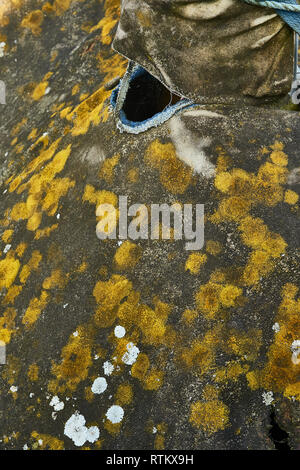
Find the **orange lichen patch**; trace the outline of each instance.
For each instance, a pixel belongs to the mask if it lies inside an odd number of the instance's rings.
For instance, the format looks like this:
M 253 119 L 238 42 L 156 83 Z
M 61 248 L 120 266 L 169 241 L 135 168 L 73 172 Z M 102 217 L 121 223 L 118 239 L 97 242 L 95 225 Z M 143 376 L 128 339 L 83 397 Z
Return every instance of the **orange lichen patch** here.
M 22 269 L 19 275 L 20 282 L 23 284 L 26 283 L 27 279 L 30 275 L 32 271 L 36 271 L 37 270 L 42 259 L 42 256 L 40 252 L 36 250 L 34 250 L 28 263 L 22 267 Z
M 255 361 L 257 359 L 260 349 L 262 345 L 262 331 L 254 328 L 246 332 L 242 332 L 237 330 L 231 330 L 227 333 L 228 337 L 224 344 L 225 351 L 230 354 L 234 354 L 244 360 L 251 362 Z
M 42 30 L 41 26 L 44 20 L 44 16 L 42 11 L 40 10 L 34 10 L 27 14 L 23 19 L 21 23 L 21 27 L 27 28 L 31 30 L 32 34 L 36 36 L 40 34 Z
M 209 331 L 201 338 L 197 339 L 192 342 L 190 346 L 181 349 L 179 352 L 178 358 L 181 364 L 189 369 L 194 369 L 196 373 L 201 376 L 209 372 L 214 367 L 215 355 L 219 342 L 220 329 L 219 327 Z
M 174 194 L 183 194 L 192 182 L 192 170 L 180 160 L 178 159 L 174 145 L 171 143 L 163 144 L 157 139 L 151 143 L 145 152 L 145 160 L 146 164 L 159 170 L 160 180 L 163 186 L 169 191 Z
M 6 295 L 4 299 L 4 304 L 13 304 L 16 298 L 21 292 L 23 288 L 23 286 L 17 285 L 12 285 L 7 291 Z
M 287 386 L 285 389 L 284 394 L 285 397 L 292 399 L 296 398 L 296 399 L 300 401 L 300 381 L 299 381 L 295 383 Z
M 73 96 L 79 93 L 80 89 L 80 86 L 81 85 L 77 84 L 73 86 L 72 91 L 72 96 Z
M 6 258 L 0 261 L 0 291 L 3 287 L 7 289 L 11 286 L 15 279 L 17 275 L 20 268 L 20 264 L 19 260 L 14 257 L 14 253 L 10 251 L 10 252 L 7 253 Z
M 58 228 L 58 224 L 54 224 L 50 226 L 43 229 L 40 229 L 36 231 L 34 239 L 37 240 L 41 238 L 48 237 L 49 237 L 52 232 Z
M 47 81 L 43 81 L 45 82 L 42 82 L 36 86 L 32 94 L 32 98 L 36 101 L 40 100 L 45 94 L 47 87 L 48 89 L 49 82 Z
M 38 132 L 37 128 L 34 128 L 29 134 L 27 138 L 27 140 L 32 140 L 36 139 Z
M 12 334 L 14 334 L 16 330 L 15 327 L 15 318 L 17 314 L 16 310 L 13 308 L 8 308 L 4 313 L 2 317 L 0 317 L 0 341 L 5 342 L 3 343 L 8 344 L 10 341 Z
M 200 268 L 205 264 L 207 260 L 207 256 L 205 254 L 199 253 L 191 253 L 188 258 L 185 265 L 185 269 L 186 271 L 190 271 L 191 274 L 197 274 L 200 272 Z
M 148 356 L 144 353 L 140 353 L 136 361 L 133 365 L 131 369 L 131 373 L 132 377 L 136 378 L 142 382 L 145 380 L 148 371 L 150 367 L 150 362 Z
M 165 448 L 165 437 L 163 435 L 159 434 L 158 433 L 155 437 L 154 444 L 154 448 L 157 450 L 164 450 Z
M 219 393 L 219 389 L 214 386 L 209 384 L 205 386 L 203 390 L 202 397 L 205 401 L 209 401 L 218 399 Z
M 198 316 L 198 312 L 195 310 L 186 309 L 183 313 L 182 316 L 182 320 L 189 325 L 191 325 Z
M 152 368 L 146 376 L 142 384 L 144 389 L 147 390 L 152 390 L 150 391 L 158 390 L 163 384 L 164 372 L 156 368 Z
M 206 252 L 210 254 L 215 256 L 219 254 L 222 250 L 222 246 L 220 242 L 211 240 L 208 240 L 206 243 Z
M 101 29 L 101 41 L 103 44 L 110 45 L 112 41 L 112 31 L 119 19 L 120 11 L 120 0 L 105 0 L 104 8 L 105 14 L 103 18 L 99 21 L 97 25 L 93 26 L 90 30 L 90 33 L 97 30 Z
M 15 231 L 7 229 L 9 230 L 5 230 L 2 235 L 2 241 L 5 243 L 9 243 L 11 240 L 14 232 Z
M 10 133 L 11 136 L 16 136 L 20 131 L 23 126 L 28 122 L 28 118 L 24 118 L 17 124 L 16 124 Z
M 108 282 L 98 281 L 93 291 L 94 296 L 98 305 L 95 315 L 95 321 L 98 326 L 105 327 L 111 326 L 114 322 L 118 315 L 118 307 L 120 307 L 122 301 L 129 295 L 132 290 L 132 283 L 124 277 L 116 275 L 113 275 L 111 279 Z M 125 302 L 121 305 L 124 305 L 128 302 Z
M 33 231 L 37 229 L 41 222 L 43 211 L 50 215 L 54 215 L 57 210 L 59 201 L 75 183 L 68 178 L 56 178 L 56 175 L 62 171 L 71 152 L 71 145 L 57 153 L 51 162 L 46 165 L 40 172 L 33 175 L 28 182 L 19 186 L 22 180 L 28 174 L 41 165 L 42 161 L 49 159 L 53 154 L 58 143 L 57 141 L 46 151 L 42 151 L 42 158 L 36 161 L 33 166 L 29 164 L 26 170 L 10 184 L 10 191 L 14 191 L 18 187 L 18 193 L 28 190 L 29 194 L 25 203 L 19 203 L 14 206 L 11 211 L 11 216 L 12 220 L 27 219 L 27 229 Z
M 94 205 L 98 206 L 101 204 L 110 204 L 116 208 L 118 203 L 118 199 L 117 195 L 112 192 L 104 190 L 98 191 L 91 185 L 86 185 L 82 199 L 82 201 L 87 201 L 92 204 L 96 204 Z
M 105 73 L 104 82 L 108 82 L 114 78 L 123 76 L 126 70 L 128 62 L 125 58 L 118 54 L 114 54 L 110 57 L 104 57 L 103 54 L 97 55 L 99 69 L 101 73 Z
M 31 299 L 28 307 L 22 319 L 22 324 L 24 324 L 26 328 L 28 328 L 32 327 L 39 317 L 42 312 L 42 311 L 47 305 L 49 301 L 49 295 L 46 291 L 42 291 L 40 297 L 35 297 Z
M 39 376 L 39 368 L 37 364 L 34 363 L 30 365 L 27 372 L 27 375 L 30 381 L 35 382 L 38 380 Z
M 289 398 L 295 397 L 296 399 L 300 399 L 299 394 L 290 392 L 297 392 L 299 379 L 300 367 L 300 362 L 293 360 L 293 355 L 292 346 L 293 342 L 299 339 L 300 325 L 299 315 L 300 313 L 300 303 L 296 296 L 298 292 L 298 287 L 289 283 L 284 285 L 282 292 L 282 301 L 279 307 L 276 321 L 280 326 L 280 330 L 275 334 L 273 342 L 268 351 L 267 355 L 268 361 L 263 369 L 254 370 L 248 373 L 247 377 L 249 385 L 252 389 L 258 388 L 262 388 L 276 392 L 281 392 Z
M 61 110 L 60 114 L 60 118 L 62 119 L 66 118 L 68 114 L 70 114 L 73 108 L 70 106 L 67 107 Z
M 127 405 L 131 403 L 133 398 L 133 393 L 132 386 L 128 383 L 123 383 L 118 387 L 115 398 L 117 404 L 120 405 Z
M 189 420 L 192 425 L 202 430 L 209 435 L 221 430 L 224 430 L 229 423 L 229 409 L 222 401 L 218 400 L 213 400 L 205 402 L 198 401 L 191 405 L 191 411 Z
M 65 286 L 68 281 L 69 276 L 64 274 L 60 269 L 54 269 L 51 273 L 51 275 L 43 281 L 42 287 L 46 290 L 50 290 L 56 287 L 60 288 L 61 289 Z
M 111 423 L 111 421 L 107 420 L 106 420 L 104 424 L 105 429 L 110 433 L 108 434 L 115 435 L 119 434 L 122 426 L 122 423 Z
M 242 289 L 239 288 L 233 285 L 225 285 L 221 290 L 219 296 L 222 306 L 227 307 L 233 307 L 237 298 L 242 295 Z
M 208 283 L 200 287 L 199 291 L 197 292 L 195 297 L 197 308 L 200 312 L 208 318 L 213 318 L 219 310 L 221 305 L 219 297 L 221 289 L 220 285 L 212 282 L 208 282 Z
M 69 110 L 65 113 L 64 117 L 73 124 L 72 133 L 73 136 L 81 135 L 86 134 L 91 124 L 98 125 L 101 121 L 104 122 L 107 120 L 108 114 L 107 108 L 104 107 L 105 101 L 109 96 L 110 92 L 101 87 L 94 93 L 76 107 L 75 107 L 73 111 Z
M 2 373 L 2 377 L 9 385 L 13 385 L 17 380 L 21 370 L 21 360 L 15 356 L 14 356 L 10 354 L 7 357 L 6 365 Z
M 291 190 L 287 190 L 284 195 L 284 202 L 286 202 L 288 204 L 292 205 L 296 204 L 299 200 L 299 195 L 293 191 Z
M 23 242 L 19 244 L 15 250 L 15 252 L 20 259 L 23 255 L 27 247 L 27 244 Z
M 278 150 L 274 150 L 270 155 L 270 158 L 274 164 L 281 166 L 286 166 L 288 163 L 288 156 L 282 151 Z
M 36 441 L 32 446 L 32 448 L 36 449 L 47 450 L 64 450 L 64 442 L 57 438 L 50 435 L 42 434 L 39 433 L 35 431 L 34 430 L 31 434 L 32 438 Z
M 132 168 L 128 171 L 127 176 L 127 178 L 130 183 L 134 183 L 138 182 L 139 178 L 139 170 L 136 168 Z
M 215 374 L 214 379 L 217 383 L 221 383 L 230 381 L 231 382 L 236 382 L 240 376 L 247 373 L 249 369 L 249 365 L 242 365 L 238 362 L 234 361 L 232 361 L 224 367 L 217 370 Z
M 122 271 L 134 268 L 139 261 L 141 257 L 141 251 L 142 253 L 141 247 L 127 240 L 117 249 L 117 250 L 114 256 L 114 261 L 117 269 Z
M 45 149 L 45 148 L 40 152 L 39 156 L 32 160 L 28 165 L 25 170 L 24 170 L 15 178 L 10 183 L 9 188 L 9 192 L 13 192 L 18 188 L 22 181 L 24 181 L 31 173 L 39 171 L 46 161 L 50 160 L 54 155 L 59 144 L 62 139 L 58 139 L 53 142 L 49 148 Z M 35 143 L 42 142 L 47 147 L 47 140 L 44 139 L 49 137 L 45 136 L 45 138 L 41 138 Z
M 67 344 L 63 349 L 61 355 L 62 358 L 61 363 L 57 364 L 53 363 L 52 368 L 52 373 L 55 377 L 55 379 L 51 380 L 48 385 L 49 391 L 53 393 L 63 393 L 67 391 L 71 392 L 75 390 L 80 382 L 86 379 L 88 376 L 89 369 L 92 364 L 92 345 L 96 332 L 96 331 L 90 324 L 86 324 L 77 327 L 78 336 L 71 335 Z
M 103 164 L 102 163 L 101 168 L 99 172 L 99 177 L 103 179 L 109 183 L 112 183 L 114 178 L 114 170 L 118 163 L 120 158 L 120 154 L 117 154 L 112 157 L 105 160 Z

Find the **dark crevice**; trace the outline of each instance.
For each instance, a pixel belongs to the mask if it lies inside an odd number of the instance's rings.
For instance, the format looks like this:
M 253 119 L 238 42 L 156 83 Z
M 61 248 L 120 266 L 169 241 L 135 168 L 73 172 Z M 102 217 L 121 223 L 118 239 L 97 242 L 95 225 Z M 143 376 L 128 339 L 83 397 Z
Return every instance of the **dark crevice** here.
M 276 411 L 272 410 L 270 416 L 270 425 L 269 436 L 277 450 L 286 451 L 287 451 L 291 450 L 288 441 L 289 436 L 288 433 L 281 428 L 276 420 L 275 412 Z
M 141 122 L 152 117 L 156 114 L 162 112 L 168 104 L 174 104 L 182 98 L 176 95 L 171 95 L 170 91 L 158 80 L 146 71 L 132 80 L 123 106 L 123 110 L 128 120 L 135 122 Z

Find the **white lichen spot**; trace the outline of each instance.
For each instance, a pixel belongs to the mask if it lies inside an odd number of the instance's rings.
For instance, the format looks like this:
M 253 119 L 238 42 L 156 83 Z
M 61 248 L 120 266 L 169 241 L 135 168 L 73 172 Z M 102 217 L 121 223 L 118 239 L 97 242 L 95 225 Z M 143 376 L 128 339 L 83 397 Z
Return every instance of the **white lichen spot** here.
M 64 409 L 64 402 L 60 401 L 58 396 L 53 396 L 53 397 L 50 402 L 50 406 L 54 408 L 55 411 L 60 411 Z
M 157 428 L 154 426 L 152 431 L 154 435 L 155 434 L 157 433 Z
M 4 51 L 6 44 L 5 42 L 0 42 L 0 57 L 3 57 L 4 55 Z
M 297 365 L 300 364 L 300 357 L 298 357 L 300 353 L 300 340 L 294 340 L 291 346 L 292 354 L 292 360 L 293 364 Z
M 99 377 L 95 379 L 91 388 L 92 392 L 95 394 L 102 394 L 107 388 L 107 382 L 105 378 L 103 377 Z
M 23 450 L 28 450 L 28 446 L 26 443 L 23 447 Z
M 278 333 L 280 331 L 280 327 L 279 323 L 276 322 L 272 327 L 272 330 L 276 332 L 274 333 Z
M 262 393 L 263 403 L 267 406 L 271 405 L 274 400 L 273 393 L 274 392 L 270 391 L 268 392 L 264 392 Z
M 3 252 L 5 254 L 10 250 L 11 246 L 11 244 L 7 244 L 4 249 Z
M 11 386 L 10 389 L 11 392 L 13 393 L 17 392 L 18 388 L 17 386 Z
M 116 424 L 121 422 L 124 416 L 124 412 L 123 408 L 118 405 L 112 405 L 108 410 L 106 414 L 107 419 L 111 422 L 111 423 Z
M 122 360 L 126 365 L 133 365 L 136 361 L 140 351 L 138 347 L 137 347 L 131 342 L 127 344 L 126 349 L 127 347 L 127 352 L 123 355 Z
M 100 434 L 99 429 L 95 426 L 88 428 L 85 425 L 86 421 L 83 415 L 82 416 L 77 410 L 69 419 L 66 423 L 64 430 L 64 434 L 68 437 L 74 442 L 75 446 L 79 447 L 85 444 L 86 441 L 93 443 L 98 439 Z
M 114 333 L 117 338 L 123 338 L 125 336 L 126 332 L 125 328 L 123 326 L 117 325 L 114 330 Z
M 104 374 L 110 376 L 112 373 L 114 369 L 114 365 L 111 362 L 107 361 L 103 364 L 103 366 Z
M 43 441 L 44 440 L 40 439 L 39 438 L 38 443 L 41 447 L 43 443 Z
M 78 331 L 75 331 L 73 334 L 74 337 L 77 337 L 79 335 Z

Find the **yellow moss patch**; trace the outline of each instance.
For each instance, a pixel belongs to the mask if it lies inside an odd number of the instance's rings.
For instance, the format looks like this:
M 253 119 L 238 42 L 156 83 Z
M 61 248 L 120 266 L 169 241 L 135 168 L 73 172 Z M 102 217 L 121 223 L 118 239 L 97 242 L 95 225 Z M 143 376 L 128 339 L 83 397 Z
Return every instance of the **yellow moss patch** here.
M 198 401 L 191 405 L 190 421 L 192 425 L 202 430 L 209 435 L 221 430 L 225 429 L 229 422 L 229 409 L 222 401 L 218 400 L 213 400 L 206 402 L 202 402 Z
M 119 384 L 115 398 L 117 404 L 122 405 L 127 405 L 131 403 L 133 398 L 133 392 L 132 387 L 129 383 L 125 383 L 120 385 Z
M 22 323 L 26 326 L 26 328 L 32 327 L 32 325 L 36 322 L 40 315 L 42 311 L 46 306 L 48 303 L 49 299 L 49 295 L 46 291 L 42 291 L 40 297 L 35 297 L 31 299 L 28 307 L 22 319 Z
M 4 243 L 9 243 L 11 241 L 13 234 L 13 230 L 5 230 L 3 234 L 2 235 L 2 239 Z
M 208 240 L 206 243 L 206 251 L 210 254 L 215 256 L 219 254 L 222 250 L 222 246 L 220 242 L 211 240 Z
M 109 183 L 112 183 L 114 178 L 114 171 L 119 161 L 121 155 L 117 154 L 112 157 L 105 160 L 101 167 L 100 171 L 99 172 L 99 177 L 102 178 Z
M 9 344 L 12 334 L 16 332 L 15 325 L 15 320 L 17 313 L 15 309 L 13 308 L 8 308 L 4 313 L 2 317 L 0 317 L 0 341 L 4 342 L 5 344 Z
M 32 271 L 36 271 L 37 270 L 42 259 L 42 256 L 40 252 L 36 250 L 34 250 L 29 261 L 26 265 L 24 265 L 20 273 L 19 277 L 20 281 L 22 284 L 26 283 L 27 279 L 30 275 Z
M 96 330 L 89 324 L 77 326 L 78 336 L 71 335 L 67 344 L 63 349 L 61 355 L 62 359 L 60 364 L 53 364 L 52 369 L 52 373 L 56 378 L 50 381 L 48 387 L 49 391 L 53 393 L 63 393 L 67 391 L 74 391 L 80 382 L 86 379 L 88 376 L 89 369 L 92 364 L 92 345 L 96 332 Z
M 148 147 L 145 154 L 145 160 L 146 164 L 159 170 L 160 180 L 163 186 L 169 191 L 174 194 L 183 194 L 192 182 L 192 170 L 177 157 L 175 148 L 172 143 L 162 144 L 159 140 L 155 140 Z
M 32 94 L 32 98 L 36 101 L 40 100 L 45 94 L 47 88 L 49 84 L 48 80 L 44 82 L 42 82 L 36 86 Z
M 221 304 L 225 307 L 232 307 L 235 305 L 235 301 L 238 297 L 242 295 L 242 289 L 239 288 L 233 285 L 227 285 L 223 287 L 222 288 L 220 292 L 220 300 Z
M 209 282 L 201 287 L 195 297 L 197 309 L 207 317 L 209 318 L 213 318 L 220 308 L 221 304 L 220 305 L 219 295 L 221 290 L 221 286 L 213 282 Z
M 34 431 L 31 434 L 32 438 L 36 440 L 36 446 L 33 445 L 33 448 L 44 450 L 64 450 L 64 442 L 55 437 L 49 435 L 43 434 L 39 434 L 38 432 Z
M 117 250 L 114 256 L 114 261 L 116 265 L 117 269 L 122 270 L 120 271 L 134 268 L 139 261 L 141 257 L 141 247 L 127 240 L 117 249 Z
M 38 380 L 39 374 L 39 368 L 37 364 L 34 363 L 30 365 L 28 369 L 27 375 L 30 381 L 35 382 Z
M 299 195 L 293 191 L 291 190 L 287 190 L 284 195 L 284 202 L 289 203 L 287 204 L 293 205 L 297 203 L 299 199 Z
M 40 10 L 34 10 L 27 14 L 23 19 L 21 23 L 22 27 L 30 29 L 32 32 L 32 34 L 36 36 L 40 34 L 42 30 L 41 26 L 44 20 L 44 16 L 42 11 Z
M 198 312 L 195 310 L 186 309 L 183 313 L 182 316 L 182 320 L 189 325 L 191 325 L 197 317 L 198 316 Z
M 7 289 L 11 286 L 15 279 L 17 275 L 20 268 L 20 264 L 19 260 L 15 258 L 13 253 L 12 252 L 8 252 L 5 259 L 1 260 L 0 263 L 0 291 L 3 287 Z
M 200 268 L 205 264 L 207 260 L 207 256 L 205 254 L 197 253 L 191 253 L 188 258 L 185 265 L 185 271 L 189 270 L 191 274 L 197 274 L 200 272 Z

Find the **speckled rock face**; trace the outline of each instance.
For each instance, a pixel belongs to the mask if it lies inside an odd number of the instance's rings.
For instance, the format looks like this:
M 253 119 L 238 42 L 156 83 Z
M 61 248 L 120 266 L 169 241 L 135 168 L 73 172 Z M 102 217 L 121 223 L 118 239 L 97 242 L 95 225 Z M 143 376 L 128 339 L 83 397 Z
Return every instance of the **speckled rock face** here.
M 274 425 L 281 428 L 289 448 L 299 449 L 299 399 L 300 282 L 299 197 L 300 174 L 299 151 L 299 113 L 263 107 L 197 106 L 177 115 L 159 127 L 139 135 L 119 134 L 109 107 L 110 91 L 103 85 L 124 72 L 127 62 L 110 48 L 119 17 L 118 0 L 76 2 L 62 1 L 40 2 L 33 0 L 17 4 L 19 8 L 0 10 L 0 39 L 5 45 L 0 78 L 7 86 L 7 104 L 1 111 L 1 178 L 0 339 L 6 346 L 6 363 L 0 366 L 0 446 L 7 449 L 275 449 Z M 186 251 L 184 240 L 99 240 L 96 235 L 96 208 L 103 202 L 117 207 L 119 196 L 128 196 L 128 204 L 205 204 L 205 245 L 200 251 Z
M 235 103 L 239 102 L 254 103 L 272 97 L 288 93 L 291 87 L 293 64 L 293 31 L 270 9 L 251 6 L 240 0 L 214 0 L 193 2 L 173 0 L 122 0 L 121 18 L 113 45 L 117 51 L 140 64 L 172 90 L 180 95 L 202 103 Z

